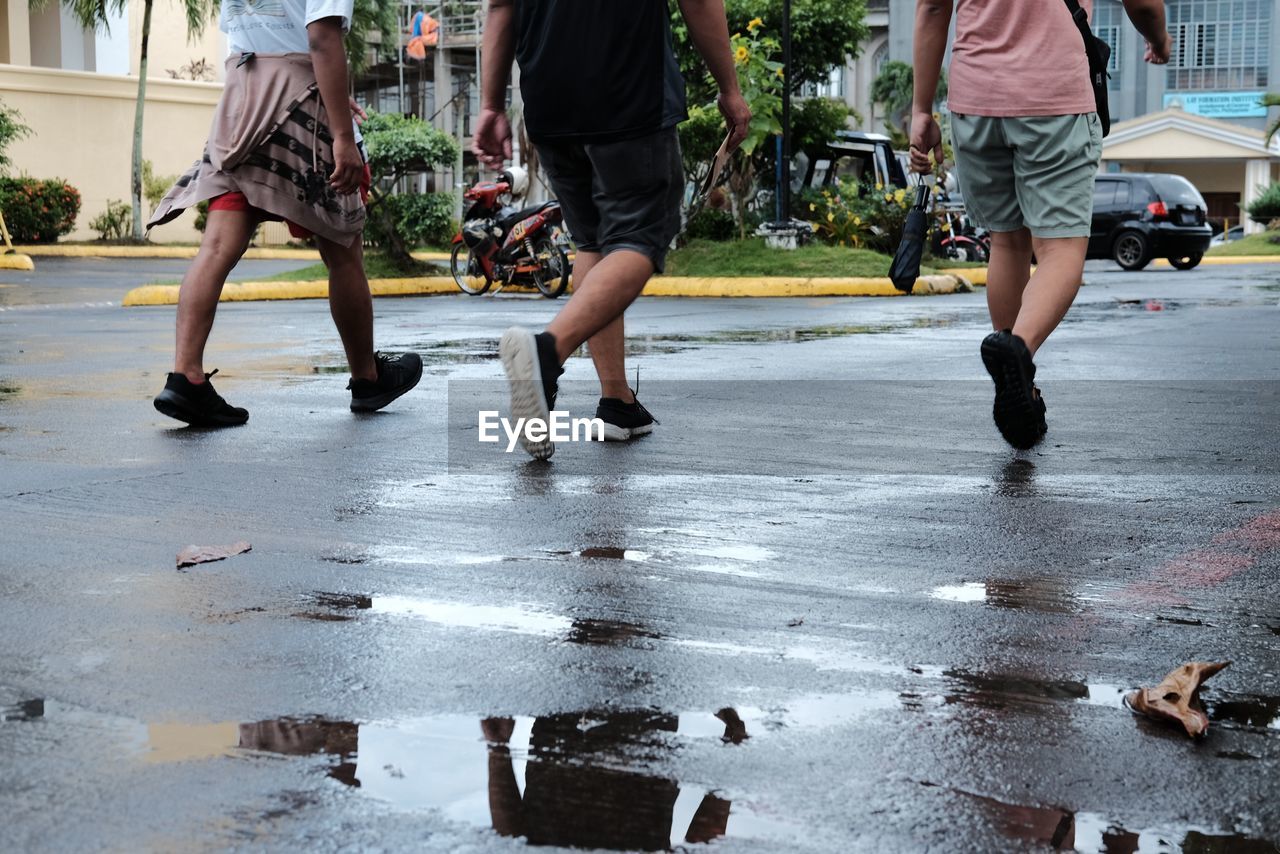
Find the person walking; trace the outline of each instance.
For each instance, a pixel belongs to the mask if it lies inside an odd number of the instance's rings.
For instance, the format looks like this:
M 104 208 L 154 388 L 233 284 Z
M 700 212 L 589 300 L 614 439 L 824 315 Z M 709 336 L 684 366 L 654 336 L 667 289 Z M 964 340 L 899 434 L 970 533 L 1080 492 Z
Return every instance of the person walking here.
M 224 284 L 262 220 L 286 220 L 295 238 L 314 237 L 329 274 L 329 307 L 346 353 L 350 373 L 351 411 L 377 411 L 414 387 L 422 376 L 422 361 L 416 354 L 386 355 L 374 351 L 372 299 L 363 266 L 362 235 L 370 174 L 352 110 L 363 119 L 363 113 L 348 97 L 347 61 L 343 41 L 352 16 L 353 0 L 273 0 L 263 3 L 223 0 L 219 22 L 229 41 L 225 88 L 218 104 L 203 157 L 175 183 L 151 217 L 149 227 L 166 223 L 199 202 L 209 201 L 207 223 L 197 255 L 182 282 L 177 310 L 175 364 L 153 406 L 161 413 L 196 427 L 223 427 L 246 423 L 248 411 L 228 404 L 214 389 L 204 368 L 204 352 Z
M 474 151 L 486 165 L 497 170 L 511 155 L 511 128 L 506 113 L 506 94 L 513 58 L 520 66 L 525 125 L 560 203 L 577 248 L 573 296 L 541 334 L 515 326 L 504 333 L 498 349 L 510 383 L 512 418 L 549 420 L 563 363 L 586 341 L 602 387 L 596 416 L 605 422 L 605 438 L 623 440 L 650 432 L 655 419 L 636 399 L 625 378 L 623 314 L 655 272 L 662 272 L 667 249 L 681 227 L 681 207 L 685 184 L 676 128 L 687 116 L 684 85 L 672 47 L 667 0 L 490 0 L 484 33 L 482 107 L 474 135 Z M 692 40 L 719 88 L 719 107 L 727 122 L 731 150 L 746 138 L 751 113 L 741 94 L 731 52 L 723 0 L 679 0 Z M 528 431 L 521 433 L 522 445 L 533 458 L 546 459 L 555 451 L 549 438 L 531 439 Z
M 1070 0 L 918 0 L 914 36 L 914 94 L 909 153 L 913 170 L 926 175 L 943 159 L 942 134 L 932 109 L 954 10 L 956 30 L 950 67 L 948 104 L 956 169 L 969 217 L 993 233 L 986 295 L 994 331 L 981 342 L 981 357 L 995 384 L 994 420 L 1003 437 L 1016 448 L 1027 449 L 1039 442 L 1047 430 L 1045 402 L 1034 382 L 1036 371 L 1033 357 L 1068 312 L 1081 283 L 1092 216 L 1093 181 L 1100 161 L 1102 134 L 1083 39 L 1073 19 Z M 1147 42 L 1146 61 L 1166 64 L 1172 51 L 1162 0 L 1123 0 L 1128 17 Z M 1091 0 L 1080 0 L 1086 14 Z

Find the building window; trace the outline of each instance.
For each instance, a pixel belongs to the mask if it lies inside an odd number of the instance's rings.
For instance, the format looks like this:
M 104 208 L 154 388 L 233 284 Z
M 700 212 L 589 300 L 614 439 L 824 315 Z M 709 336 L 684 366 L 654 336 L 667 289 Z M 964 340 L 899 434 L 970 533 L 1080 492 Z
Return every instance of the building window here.
M 1120 70 L 1122 62 L 1122 37 L 1125 15 L 1122 4 L 1113 0 L 1099 0 L 1095 4 L 1091 21 L 1095 34 L 1111 48 L 1111 55 L 1107 70 L 1109 75 L 1109 88 L 1114 89 L 1120 88 Z
M 1170 0 L 1167 4 L 1169 30 L 1174 42 L 1174 48 L 1167 71 L 1167 89 L 1183 91 L 1263 88 L 1269 85 L 1270 45 L 1269 38 L 1274 5 L 1273 0 Z

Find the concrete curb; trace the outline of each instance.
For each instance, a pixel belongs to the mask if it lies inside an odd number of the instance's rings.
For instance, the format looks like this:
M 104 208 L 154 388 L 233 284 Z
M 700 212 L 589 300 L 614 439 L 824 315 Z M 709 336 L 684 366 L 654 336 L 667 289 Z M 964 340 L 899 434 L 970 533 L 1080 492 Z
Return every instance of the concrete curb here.
M 1257 256 L 1231 256 L 1227 255 L 1215 256 L 1210 255 L 1203 258 L 1200 264 L 1213 266 L 1222 265 L 1261 264 L 1270 263 L 1280 263 L 1280 254 L 1275 255 Z M 1157 259 L 1153 262 L 1155 266 L 1170 267 L 1171 265 L 1167 259 Z
M 720 297 L 724 298 L 870 296 L 902 296 L 887 278 L 800 278 L 778 277 L 743 278 L 719 277 L 657 277 L 645 288 L 644 295 L 666 297 Z M 328 298 L 328 281 L 297 281 L 293 282 L 252 282 L 230 283 L 224 287 L 221 300 L 225 302 Z M 373 296 L 409 296 L 460 294 L 453 278 L 440 276 L 398 279 L 376 279 L 369 282 Z M 125 295 L 122 305 L 127 307 L 173 305 L 177 303 L 179 285 L 149 285 L 133 289 Z M 952 274 L 922 276 L 916 283 L 913 295 L 937 295 L 968 292 L 974 281 Z M 981 273 L 980 279 L 985 282 L 985 269 L 962 271 L 969 275 Z
M 36 245 L 15 247 L 16 251 L 35 257 L 104 258 L 163 258 L 186 259 L 194 258 L 198 250 L 197 246 L 151 244 L 138 246 L 107 244 L 95 245 L 40 244 Z M 251 260 L 282 260 L 321 261 L 319 253 L 315 249 L 250 247 L 242 257 Z M 449 261 L 449 252 L 422 251 L 411 253 L 417 260 Z
M 29 255 L 20 253 L 9 253 L 0 255 L 0 270 L 9 270 L 30 271 L 34 270 L 34 263 L 32 259 Z

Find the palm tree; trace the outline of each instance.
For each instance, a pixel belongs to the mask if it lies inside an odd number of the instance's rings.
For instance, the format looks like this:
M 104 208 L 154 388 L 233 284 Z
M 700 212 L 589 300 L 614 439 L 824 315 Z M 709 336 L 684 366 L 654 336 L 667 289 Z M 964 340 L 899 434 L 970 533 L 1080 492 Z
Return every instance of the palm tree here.
M 144 108 L 147 82 L 149 41 L 154 0 L 143 0 L 144 9 L 141 33 L 141 44 L 132 151 L 132 238 L 140 243 L 144 237 L 142 225 L 143 171 L 143 155 L 142 148 Z M 84 29 L 109 31 L 109 17 L 120 15 L 128 9 L 130 0 L 62 0 L 63 5 Z M 218 0 L 180 0 L 187 20 L 188 31 L 191 36 L 199 35 L 220 5 Z M 50 0 L 34 0 L 33 7 L 40 8 Z
M 1259 102 L 1265 107 L 1271 107 L 1280 106 L 1280 93 L 1269 93 L 1263 95 Z M 1265 144 L 1269 145 L 1273 137 L 1280 133 L 1280 118 L 1278 118 L 1270 124 L 1266 131 Z

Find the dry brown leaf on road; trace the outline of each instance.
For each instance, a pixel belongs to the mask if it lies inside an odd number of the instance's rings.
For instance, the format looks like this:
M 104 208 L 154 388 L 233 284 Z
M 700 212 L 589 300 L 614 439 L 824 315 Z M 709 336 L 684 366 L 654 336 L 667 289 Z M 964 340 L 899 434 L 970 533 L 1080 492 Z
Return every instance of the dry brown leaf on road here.
M 1140 688 L 1126 697 L 1127 703 L 1136 711 L 1152 718 L 1181 724 L 1190 737 L 1195 738 L 1204 734 L 1209 726 L 1209 720 L 1200 703 L 1199 691 L 1205 681 L 1228 666 L 1231 662 L 1189 662 L 1172 671 L 1155 687 Z
M 219 561 L 235 555 L 250 551 L 252 547 L 250 543 L 243 541 L 239 541 L 233 544 L 224 546 L 202 546 L 190 545 L 178 553 L 176 557 L 177 565 L 179 569 L 209 562 Z

